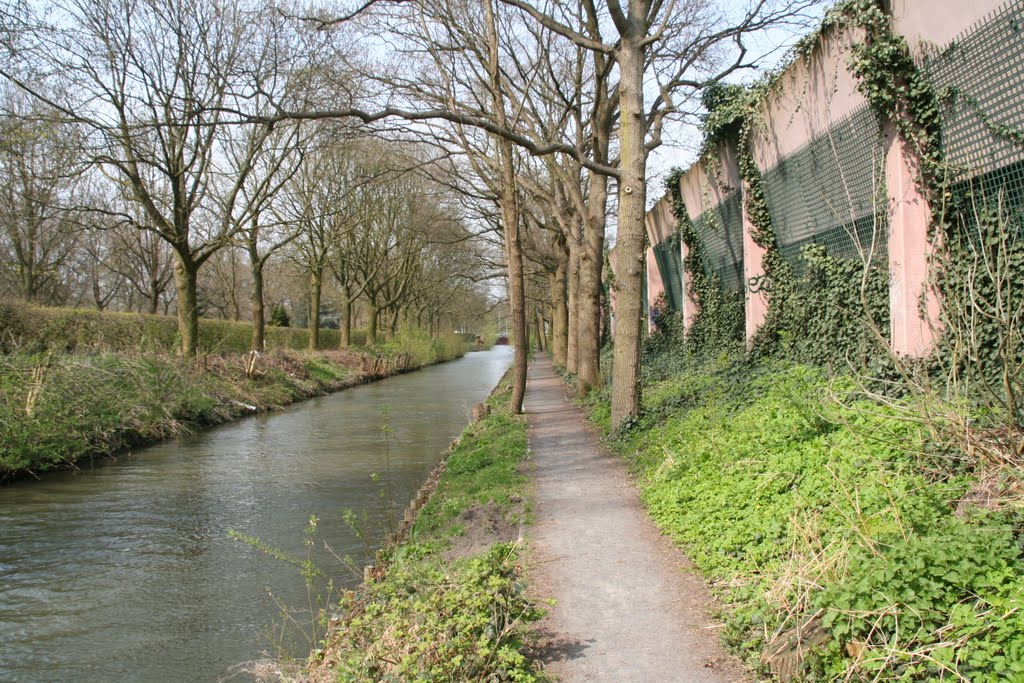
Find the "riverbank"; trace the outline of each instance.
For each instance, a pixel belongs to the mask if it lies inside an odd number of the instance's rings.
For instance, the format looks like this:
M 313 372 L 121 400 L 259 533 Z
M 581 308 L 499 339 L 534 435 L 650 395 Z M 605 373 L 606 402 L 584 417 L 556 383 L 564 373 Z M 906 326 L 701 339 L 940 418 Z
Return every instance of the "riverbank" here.
M 401 541 L 382 550 L 360 589 L 346 593 L 337 608 L 340 614 L 306 674 L 309 681 L 446 680 L 470 681 L 503 680 L 527 682 L 541 680 L 537 667 L 525 654 L 530 638 L 528 627 L 542 615 L 527 598 L 520 559 L 522 528 L 531 515 L 525 419 L 506 410 L 510 389 L 506 378 L 477 413 L 479 417 L 452 446 L 438 475 L 429 481 L 434 493 L 418 513 Z
M 4 339 L 15 340 L 0 355 L 0 482 L 86 462 L 246 416 L 279 408 L 298 401 L 462 356 L 468 346 L 455 336 L 437 340 L 417 331 L 405 330 L 389 343 L 371 348 L 310 352 L 281 347 L 256 355 L 237 352 L 205 353 L 194 359 L 182 360 L 168 350 L 174 345 L 155 344 L 145 333 L 165 324 L 151 316 L 48 310 L 41 318 L 33 308 L 4 306 Z M 234 328 L 245 324 L 202 321 L 208 345 L 224 345 L 227 337 L 245 337 Z
M 755 362 L 738 355 L 699 360 L 675 349 L 669 358 L 646 357 L 643 416 L 625 432 L 609 433 L 608 397 L 594 395 L 591 417 L 606 430 L 610 443 L 631 467 L 648 510 L 662 531 L 682 546 L 725 605 L 721 637 L 759 675 L 781 681 L 858 680 L 956 680 L 976 682 L 1024 680 L 1024 562 L 1021 557 L 1023 487 L 1016 458 L 1004 449 L 998 459 L 999 440 L 977 432 L 974 450 L 964 450 L 954 416 L 971 414 L 969 406 L 954 405 L 935 395 L 881 394 L 865 378 L 831 377 L 821 369 L 785 362 Z

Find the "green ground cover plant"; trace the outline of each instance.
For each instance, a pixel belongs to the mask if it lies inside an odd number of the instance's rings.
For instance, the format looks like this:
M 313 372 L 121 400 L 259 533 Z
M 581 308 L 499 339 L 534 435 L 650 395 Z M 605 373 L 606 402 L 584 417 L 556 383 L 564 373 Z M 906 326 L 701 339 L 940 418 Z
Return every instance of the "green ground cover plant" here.
M 630 464 L 652 516 L 667 534 L 684 546 L 697 566 L 711 581 L 725 604 L 723 637 L 755 667 L 782 680 L 1024 681 L 1024 569 L 1020 502 L 975 505 L 982 470 L 965 465 L 938 446 L 928 421 L 911 419 L 918 396 L 880 401 L 852 377 L 831 377 L 822 369 L 781 361 L 756 363 L 740 355 L 701 359 L 676 353 L 669 359 L 649 357 L 643 416 L 631 429 L 610 435 L 611 442 Z M 593 398 L 592 417 L 607 428 L 607 401 Z
M 488 416 L 468 427 L 451 451 L 432 498 L 422 509 L 404 542 L 389 546 L 377 557 L 377 566 L 359 589 L 345 593 L 338 607 L 341 613 L 311 669 L 313 679 L 351 682 L 390 681 L 539 681 L 543 679 L 525 653 L 529 643 L 528 626 L 542 614 L 526 596 L 517 540 L 493 533 L 493 526 L 515 529 L 526 519 L 527 478 L 523 471 L 527 453 L 525 418 L 507 412 L 508 390 L 491 395 Z M 478 523 L 485 516 L 487 530 Z

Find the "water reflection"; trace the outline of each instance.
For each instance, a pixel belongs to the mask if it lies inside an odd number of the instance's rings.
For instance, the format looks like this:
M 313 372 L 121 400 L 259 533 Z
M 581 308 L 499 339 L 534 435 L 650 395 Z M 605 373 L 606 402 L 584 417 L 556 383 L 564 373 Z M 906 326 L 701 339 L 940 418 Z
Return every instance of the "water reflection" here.
M 343 522 L 344 509 L 366 512 L 369 537 L 379 539 L 387 527 L 379 483 L 372 476 L 384 473 L 383 410 L 388 406 L 392 431 L 389 441 L 393 496 L 400 506 L 412 496 L 449 441 L 465 427 L 471 406 L 484 398 L 511 362 L 510 348 L 500 347 L 461 360 L 303 403 L 279 414 L 254 417 L 176 442 L 150 447 L 113 465 L 0 488 L 0 681 L 214 681 L 239 662 L 254 659 L 275 645 L 264 637 L 279 615 L 278 604 L 305 605 L 306 593 L 297 570 L 227 538 L 229 528 L 258 537 L 291 553 L 303 554 L 302 531 L 310 514 L 319 515 L 321 536 L 337 555 L 364 556 L 366 546 Z M 353 581 L 325 550 L 318 550 L 318 562 L 335 568 L 340 581 Z

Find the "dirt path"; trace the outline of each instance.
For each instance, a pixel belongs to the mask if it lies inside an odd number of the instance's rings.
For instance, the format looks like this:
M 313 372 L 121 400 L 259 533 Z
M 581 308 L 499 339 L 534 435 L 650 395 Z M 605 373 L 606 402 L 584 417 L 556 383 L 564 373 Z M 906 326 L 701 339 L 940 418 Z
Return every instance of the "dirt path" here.
M 526 403 L 537 490 L 536 523 L 530 530 L 532 581 L 540 595 L 558 600 L 542 627 L 545 632 L 547 669 L 565 682 L 666 682 L 721 683 L 746 681 L 740 665 L 722 653 L 715 625 L 704 612 L 709 599 L 701 581 L 688 570 L 686 558 L 660 535 L 643 510 L 620 462 L 597 445 L 597 431 L 584 422 L 581 412 L 565 399 L 563 386 L 547 356 L 538 356 L 530 367 Z

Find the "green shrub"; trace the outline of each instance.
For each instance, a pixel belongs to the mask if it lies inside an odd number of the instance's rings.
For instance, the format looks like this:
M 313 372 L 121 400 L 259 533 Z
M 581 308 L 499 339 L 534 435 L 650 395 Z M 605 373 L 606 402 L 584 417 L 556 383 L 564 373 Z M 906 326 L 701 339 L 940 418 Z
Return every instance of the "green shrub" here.
M 432 337 L 427 331 L 403 325 L 392 339 L 374 348 L 382 356 L 395 358 L 403 356 L 409 359 L 409 365 L 413 367 L 423 366 L 460 357 L 468 350 L 469 345 L 456 334 Z
M 0 303 L 0 351 L 40 352 L 44 350 L 118 352 L 176 352 L 179 344 L 176 317 L 127 313 L 100 312 L 92 310 L 34 307 L 12 303 Z M 252 328 L 251 323 L 202 318 L 199 322 L 199 345 L 201 353 L 246 353 L 251 347 Z M 307 329 L 268 326 L 264 332 L 267 350 L 281 349 L 304 350 L 308 347 L 309 333 Z M 320 329 L 320 349 L 337 349 L 339 342 L 338 330 Z M 365 345 L 365 331 L 353 330 L 352 345 Z

